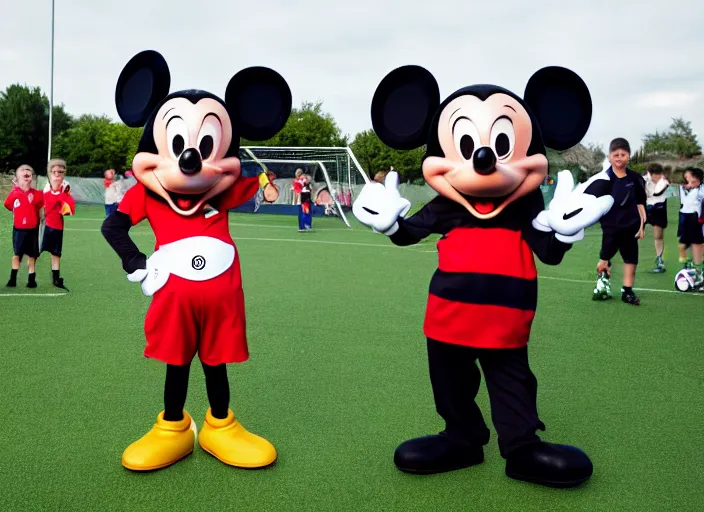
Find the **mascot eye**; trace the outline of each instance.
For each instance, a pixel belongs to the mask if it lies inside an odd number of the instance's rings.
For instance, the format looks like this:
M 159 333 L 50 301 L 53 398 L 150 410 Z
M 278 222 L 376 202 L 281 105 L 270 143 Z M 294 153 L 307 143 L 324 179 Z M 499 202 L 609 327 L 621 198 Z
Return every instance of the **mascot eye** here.
M 491 133 L 491 145 L 494 149 L 499 159 L 507 159 L 512 153 L 514 148 L 515 136 L 513 125 L 508 117 L 500 117 L 493 125 Z
M 188 130 L 185 121 L 179 117 L 174 117 L 169 120 L 166 128 L 167 140 L 171 154 L 176 159 L 178 159 L 184 150 L 188 136 Z
M 203 159 L 207 159 L 210 155 L 212 151 L 214 142 L 211 136 L 207 134 L 200 142 L 199 146 L 199 150 Z
M 453 126 L 453 136 L 456 148 L 460 155 L 466 160 L 470 160 L 471 159 L 475 149 L 481 145 L 480 140 L 479 133 L 474 123 L 467 118 L 461 117 L 456 120 Z
M 222 139 L 222 129 L 219 119 L 214 115 L 210 115 L 205 118 L 198 136 L 198 146 L 202 159 L 206 160 L 212 155 L 217 153 Z

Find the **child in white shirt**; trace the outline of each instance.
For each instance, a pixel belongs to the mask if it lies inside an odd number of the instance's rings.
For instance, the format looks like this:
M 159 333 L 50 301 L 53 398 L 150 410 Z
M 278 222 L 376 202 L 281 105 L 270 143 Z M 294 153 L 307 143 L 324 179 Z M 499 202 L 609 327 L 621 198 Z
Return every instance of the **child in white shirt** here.
M 697 282 L 703 281 L 702 274 L 703 268 L 702 263 L 704 256 L 704 233 L 700 219 L 702 215 L 702 201 L 704 201 L 704 173 L 702 169 L 690 167 L 684 173 L 685 184 L 680 185 L 680 209 L 678 230 L 680 261 L 684 267 L 690 267 L 690 262 L 687 258 L 687 249 L 691 247 L 694 266 L 697 270 Z
M 653 272 L 659 273 L 665 272 L 665 268 L 663 259 L 664 247 L 664 231 L 668 224 L 667 203 L 667 192 L 670 184 L 664 175 L 663 167 L 656 163 L 649 166 L 645 177 L 647 198 L 646 203 L 646 224 L 650 224 L 653 228 L 654 242 L 656 253 L 656 266 Z

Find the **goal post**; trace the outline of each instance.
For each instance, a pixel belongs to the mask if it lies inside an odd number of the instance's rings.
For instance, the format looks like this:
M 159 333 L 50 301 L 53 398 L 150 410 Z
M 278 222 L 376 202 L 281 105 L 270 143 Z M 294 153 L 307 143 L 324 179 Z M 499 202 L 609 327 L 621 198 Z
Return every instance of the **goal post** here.
M 333 215 L 339 217 L 351 228 L 348 217 L 354 199 L 364 185 L 370 181 L 368 176 L 349 147 L 290 147 L 242 146 L 239 155 L 245 177 L 264 171 L 272 171 L 276 177 L 275 182 L 279 190 L 279 198 L 272 204 L 263 204 L 261 194 L 251 203 L 241 207 L 235 211 L 258 213 L 297 214 L 298 208 L 293 193 L 292 183 L 299 168 L 310 180 L 315 215 Z
M 275 183 L 279 190 L 279 197 L 273 204 L 265 203 L 261 190 L 253 199 L 233 210 L 237 212 L 297 215 L 299 207 L 294 200 L 292 184 L 297 169 L 301 169 L 310 179 L 312 186 L 313 215 L 320 216 L 325 215 L 339 217 L 349 228 L 352 204 L 365 184 L 369 183 L 370 179 L 349 147 L 289 147 L 241 146 L 238 155 L 241 162 L 243 176 L 256 176 L 264 170 L 273 172 L 276 176 Z M 69 175 L 65 178 L 71 184 L 71 193 L 79 204 L 104 205 L 105 197 L 105 190 L 102 177 Z M 123 193 L 137 183 L 134 177 L 126 178 L 118 177 Z M 47 182 L 47 177 L 39 175 L 37 179 L 37 185 L 41 190 Z
M 318 166 L 324 178 L 324 185 L 322 188 L 313 186 L 312 195 L 313 202 L 319 206 L 330 206 L 334 205 L 338 213 L 348 227 L 351 227 L 346 217 L 344 210 L 336 197 L 330 192 L 329 197 L 330 203 L 318 202 L 322 192 L 326 190 L 329 191 L 335 190 L 333 186 L 326 168 L 323 162 L 310 160 L 285 160 L 263 159 L 255 159 L 256 162 L 263 171 L 272 171 L 277 177 L 278 182 L 279 175 L 277 174 L 274 166 L 285 164 L 293 164 L 305 166 Z M 255 199 L 255 204 L 254 213 L 260 210 L 262 193 Z M 287 200 L 291 194 L 283 194 Z

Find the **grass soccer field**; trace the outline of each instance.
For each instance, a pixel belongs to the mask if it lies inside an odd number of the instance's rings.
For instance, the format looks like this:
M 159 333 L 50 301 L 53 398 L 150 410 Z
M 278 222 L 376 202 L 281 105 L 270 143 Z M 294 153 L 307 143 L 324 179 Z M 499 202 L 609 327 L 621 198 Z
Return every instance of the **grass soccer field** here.
M 649 274 L 655 257 L 650 228 L 641 244 L 641 263 L 636 284 L 643 304 L 637 308 L 620 302 L 621 262 L 614 265 L 614 300 L 598 304 L 591 299 L 601 231 L 593 227 L 556 268 L 539 264 L 539 303 L 530 346 L 531 364 L 539 383 L 538 403 L 546 440 L 579 445 L 593 459 L 595 474 L 583 487 L 557 491 L 507 479 L 493 429 L 484 464 L 457 472 L 421 477 L 398 472 L 393 464 L 394 448 L 408 438 L 437 432 L 444 427 L 434 408 L 422 326 L 428 284 L 437 262 L 433 240 L 402 249 L 356 223 L 351 230 L 338 220 L 314 218 L 314 233 L 298 233 L 294 217 L 241 214 L 230 216 L 231 231 L 241 257 L 251 358 L 247 363 L 229 366 L 233 411 L 246 428 L 271 440 L 280 454 L 276 466 L 253 472 L 227 467 L 197 447 L 190 457 L 165 470 L 147 474 L 130 473 L 120 465 L 121 452 L 150 429 L 163 405 L 164 364 L 143 358 L 143 320 L 149 301 L 137 285 L 127 281 L 119 261 L 100 233 L 103 208 L 79 205 L 77 216 L 67 219 L 62 268 L 69 294 L 51 287 L 48 254 L 38 260 L 37 290 L 26 289 L 26 265 L 20 271 L 17 289 L 4 288 L 11 260 L 11 214 L 0 216 L 2 355 L 0 359 L 0 391 L 2 410 L 0 470 L 0 510 L 199 510 L 264 511 L 268 510 L 481 511 L 504 510 L 636 511 L 701 510 L 703 498 L 704 342 L 700 317 L 704 295 L 674 293 L 673 279 L 677 268 L 675 205 L 671 205 L 665 257 L 669 271 L 663 275 Z M 192 364 L 187 410 L 201 426 L 208 406 L 202 370 L 197 360 Z M 146 222 L 131 231 L 142 251 L 151 254 L 154 239 Z M 477 400 L 491 426 L 486 389 L 483 385 Z

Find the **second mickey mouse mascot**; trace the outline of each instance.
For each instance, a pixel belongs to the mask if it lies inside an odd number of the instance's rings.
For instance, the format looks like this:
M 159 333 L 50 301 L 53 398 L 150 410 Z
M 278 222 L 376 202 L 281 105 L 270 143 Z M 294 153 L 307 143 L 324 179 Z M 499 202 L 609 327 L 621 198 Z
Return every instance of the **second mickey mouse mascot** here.
M 150 431 L 123 451 L 122 462 L 127 469 L 145 471 L 167 467 L 192 453 L 196 438 L 203 449 L 226 464 L 246 468 L 259 468 L 273 464 L 278 456 L 272 443 L 247 431 L 229 408 L 230 395 L 226 364 L 248 360 L 245 315 L 239 256 L 228 229 L 228 210 L 248 201 L 262 189 L 266 201 L 273 202 L 279 192 L 266 174 L 250 178 L 241 177 L 241 163 L 238 157 L 240 137 L 263 141 L 283 128 L 291 112 L 292 97 L 287 82 L 275 71 L 260 67 L 246 68 L 235 75 L 226 87 L 225 100 L 199 89 L 169 93 L 170 73 L 164 58 L 155 51 L 145 51 L 132 58 L 121 72 L 116 89 L 116 108 L 125 125 L 145 128 L 131 169 L 138 183 L 127 192 L 118 209 L 105 220 L 101 232 L 120 257 L 129 281 L 141 283 L 142 291 L 153 298 L 145 319 L 146 356 L 167 363 L 163 409 Z M 200 433 L 185 408 L 190 365 L 197 352 L 202 364 L 210 407 Z M 128 229 L 146 219 L 157 237 L 155 251 L 148 259 L 129 238 Z
M 560 172 L 554 200 L 546 211 L 540 187 L 548 172 L 546 147 L 562 151 L 579 143 L 591 123 L 592 101 L 586 84 L 572 71 L 559 67 L 542 68 L 530 78 L 523 98 L 499 86 L 477 85 L 458 90 L 441 104 L 437 82 L 425 68 L 407 65 L 388 74 L 376 89 L 371 111 L 374 130 L 385 144 L 396 149 L 412 149 L 427 144 L 422 166 L 425 181 L 440 194 L 415 214 L 405 219 L 411 204 L 399 195 L 397 173 L 389 173 L 385 183 L 368 183 L 352 206 L 354 215 L 364 224 L 388 236 L 395 245 L 412 245 L 434 233 L 442 236 L 437 245 L 439 264 L 430 284 L 424 324 L 432 385 L 437 411 L 447 424 L 444 432 L 407 441 L 397 448 L 394 461 L 400 470 L 423 475 L 466 468 L 484 461 L 483 446 L 489 442 L 490 432 L 475 401 L 480 383 L 479 361 L 485 376 L 501 455 L 506 459 L 506 475 L 515 479 L 555 487 L 573 487 L 589 479 L 594 467 L 586 454 L 574 447 L 543 442 L 535 433 L 545 428 L 537 412 L 537 381 L 529 366 L 527 346 L 537 303 L 537 275 L 534 254 L 545 264 L 558 265 L 573 243 L 583 239 L 585 228 L 597 222 L 612 206 L 609 181 L 596 178 L 576 188 L 569 171 Z

